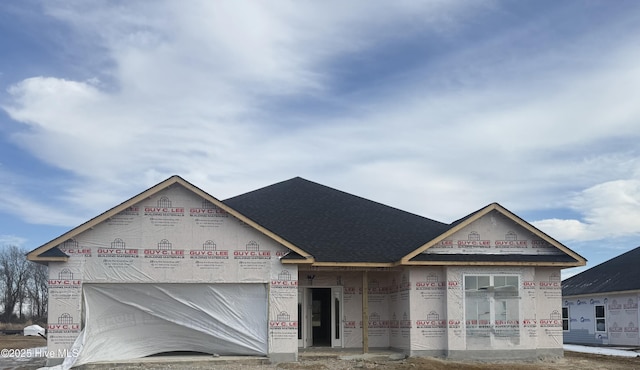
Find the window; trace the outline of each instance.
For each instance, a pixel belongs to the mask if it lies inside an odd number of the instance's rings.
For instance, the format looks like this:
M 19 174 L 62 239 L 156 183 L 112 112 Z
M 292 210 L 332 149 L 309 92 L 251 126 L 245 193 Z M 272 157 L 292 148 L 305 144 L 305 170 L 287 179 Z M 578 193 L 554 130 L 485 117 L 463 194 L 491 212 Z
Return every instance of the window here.
M 337 298 L 338 293 L 336 293 L 336 297 L 334 299 L 334 313 L 335 323 L 334 321 L 335 329 L 335 339 L 340 339 L 340 326 L 341 322 L 340 317 L 340 301 L 338 297 Z
M 465 301 L 465 323 L 468 349 L 486 348 L 490 344 L 486 341 L 501 340 L 517 345 L 520 339 L 520 312 L 519 277 L 514 275 L 466 275 L 464 279 Z
M 302 303 L 299 302 L 298 305 L 298 324 L 297 328 L 298 332 L 298 340 L 302 340 L 302 323 L 301 325 L 302 317 Z
M 568 331 L 569 329 L 569 308 L 567 307 L 563 307 L 562 310 L 562 323 L 563 331 Z
M 595 308 L 596 330 L 596 332 L 605 332 L 606 330 L 605 314 L 605 310 L 604 305 L 596 305 Z

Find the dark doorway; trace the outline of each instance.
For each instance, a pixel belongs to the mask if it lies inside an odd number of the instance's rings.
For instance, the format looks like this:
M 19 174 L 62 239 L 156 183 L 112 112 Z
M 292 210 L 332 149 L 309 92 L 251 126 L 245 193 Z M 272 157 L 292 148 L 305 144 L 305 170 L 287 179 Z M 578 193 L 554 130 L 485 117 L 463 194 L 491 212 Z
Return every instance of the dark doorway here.
M 312 288 L 312 324 L 313 346 L 331 346 L 331 288 Z

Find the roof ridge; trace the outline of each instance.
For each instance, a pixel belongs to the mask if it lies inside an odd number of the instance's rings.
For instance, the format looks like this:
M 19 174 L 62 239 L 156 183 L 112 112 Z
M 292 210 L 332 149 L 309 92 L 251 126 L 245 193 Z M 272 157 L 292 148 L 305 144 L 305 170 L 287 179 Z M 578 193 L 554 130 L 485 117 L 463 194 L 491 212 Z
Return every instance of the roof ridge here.
M 295 180 L 303 180 L 309 182 L 311 182 L 299 176 L 295 176 L 295 177 L 285 180 L 284 180 L 268 185 L 246 192 L 232 196 L 221 201 L 225 202 L 240 197 L 261 191 L 281 185 L 287 183 L 291 182 Z
M 222 200 L 224 202 L 231 201 L 236 198 L 243 197 L 243 196 L 262 191 L 284 184 L 302 180 L 302 182 L 316 186 L 320 188 L 340 193 L 344 195 L 378 205 L 401 212 L 405 214 L 408 214 L 425 219 L 430 221 L 439 223 L 443 225 L 448 225 L 447 223 L 412 212 L 407 211 L 394 206 L 383 203 L 350 193 L 346 191 L 326 185 L 298 176 L 257 189 Z

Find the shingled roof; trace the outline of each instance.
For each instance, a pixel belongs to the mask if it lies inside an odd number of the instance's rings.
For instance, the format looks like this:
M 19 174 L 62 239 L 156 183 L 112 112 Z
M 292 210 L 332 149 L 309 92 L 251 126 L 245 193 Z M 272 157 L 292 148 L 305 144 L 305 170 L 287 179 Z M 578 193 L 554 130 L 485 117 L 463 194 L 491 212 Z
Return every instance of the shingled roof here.
M 406 255 L 447 230 L 449 225 L 388 206 L 297 177 L 222 201 L 227 205 L 310 254 L 314 257 L 316 262 L 359 262 L 382 263 L 396 262 Z
M 70 258 L 57 247 L 63 243 L 171 186 L 180 185 L 205 199 L 291 251 L 282 258 L 283 263 L 312 263 L 316 266 L 391 266 L 397 264 L 417 265 L 454 264 L 489 265 L 497 263 L 505 265 L 547 265 L 568 267 L 584 265 L 586 260 L 495 202 L 451 224 L 446 224 L 372 201 L 297 177 L 228 199 L 222 202 L 209 194 L 178 176 L 173 176 L 112 208 L 28 253 L 28 259 L 40 263 L 65 262 Z M 562 251 L 567 255 L 540 256 L 516 255 L 446 255 L 423 254 L 424 251 L 478 219 L 495 210 Z
M 567 279 L 562 282 L 562 292 L 563 296 L 569 296 L 598 293 L 628 291 L 633 290 L 640 290 L 640 270 L 638 267 L 640 264 L 640 247 L 637 248 L 618 256 Z

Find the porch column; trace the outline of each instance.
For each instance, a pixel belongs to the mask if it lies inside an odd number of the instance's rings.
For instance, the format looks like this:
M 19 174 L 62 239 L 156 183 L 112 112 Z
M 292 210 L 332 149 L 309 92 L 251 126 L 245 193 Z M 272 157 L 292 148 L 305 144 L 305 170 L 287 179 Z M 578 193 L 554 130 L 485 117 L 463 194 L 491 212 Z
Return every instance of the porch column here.
M 368 353 L 368 273 L 364 269 L 362 279 L 362 335 L 363 353 Z

